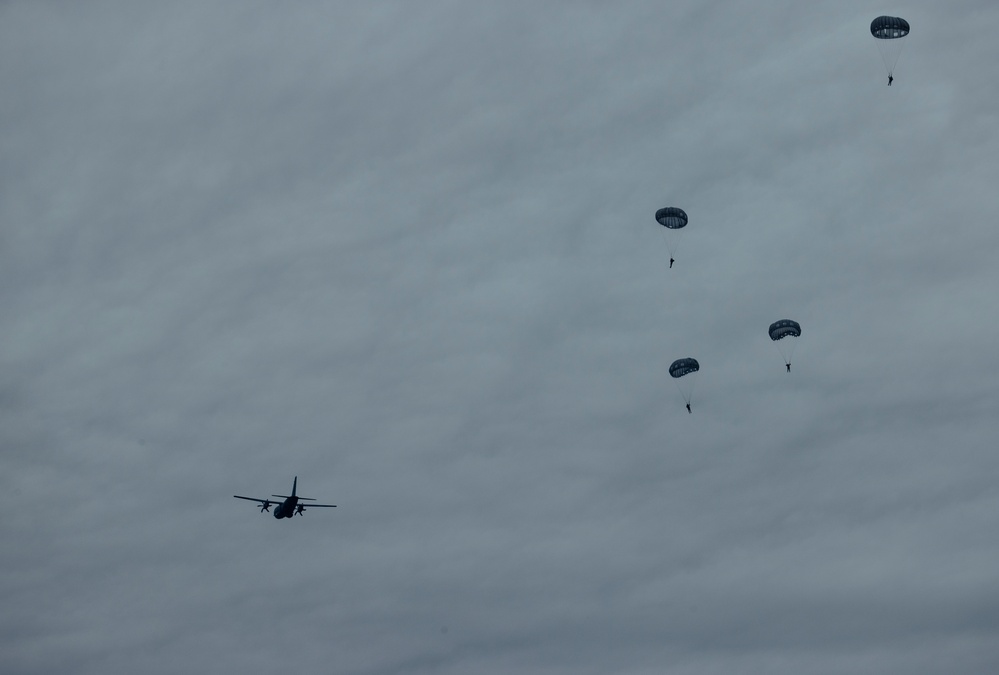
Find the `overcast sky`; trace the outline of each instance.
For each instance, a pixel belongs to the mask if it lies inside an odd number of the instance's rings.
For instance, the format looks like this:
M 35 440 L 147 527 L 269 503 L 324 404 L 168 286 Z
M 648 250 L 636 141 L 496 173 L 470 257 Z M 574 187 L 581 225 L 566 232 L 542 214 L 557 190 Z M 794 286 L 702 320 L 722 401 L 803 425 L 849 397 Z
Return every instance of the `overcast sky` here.
M 127 673 L 566 674 L 978 674 L 999 669 L 999 165 L 999 7 L 992 0 L 871 2 L 254 2 L 3 2 L 0 11 L 0 671 L 17 675 Z M 287 494 L 297 474 L 300 493 L 339 507 L 280 522 L 231 495 Z M 868 25 L 877 14 L 902 15 L 912 26 L 891 85 Z M 673 268 L 654 212 L 668 205 L 690 216 Z M 802 323 L 790 375 L 765 330 L 782 317 Z M 685 356 L 701 362 L 689 415 L 667 366 Z

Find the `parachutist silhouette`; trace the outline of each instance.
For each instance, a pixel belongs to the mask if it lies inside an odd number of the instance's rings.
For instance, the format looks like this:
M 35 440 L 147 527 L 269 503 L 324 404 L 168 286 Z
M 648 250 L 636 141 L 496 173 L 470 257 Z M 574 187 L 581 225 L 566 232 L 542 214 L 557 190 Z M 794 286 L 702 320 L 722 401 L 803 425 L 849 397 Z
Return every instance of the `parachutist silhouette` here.
M 801 334 L 801 328 L 797 321 L 789 319 L 783 319 L 775 322 L 770 325 L 768 331 L 769 336 L 777 346 L 781 356 L 784 361 L 788 373 L 790 373 L 790 359 L 793 358 L 794 342 Z
M 677 247 L 680 231 L 687 226 L 688 222 L 687 214 L 681 209 L 676 207 L 666 207 L 658 210 L 655 215 L 655 220 L 664 227 L 666 245 L 670 256 L 670 270 L 674 262 L 673 255 Z
M 679 389 L 687 408 L 688 413 L 692 412 L 690 401 L 692 396 L 693 386 L 693 374 L 698 372 L 700 368 L 699 363 L 694 358 L 682 358 L 675 361 L 669 366 L 669 373 L 671 377 L 678 380 L 685 377 L 691 378 L 677 383 Z
M 871 21 L 870 32 L 876 41 L 884 63 L 885 69 L 888 75 L 888 86 L 892 86 L 893 78 L 893 72 L 905 41 L 910 31 L 909 23 L 901 17 L 880 16 Z

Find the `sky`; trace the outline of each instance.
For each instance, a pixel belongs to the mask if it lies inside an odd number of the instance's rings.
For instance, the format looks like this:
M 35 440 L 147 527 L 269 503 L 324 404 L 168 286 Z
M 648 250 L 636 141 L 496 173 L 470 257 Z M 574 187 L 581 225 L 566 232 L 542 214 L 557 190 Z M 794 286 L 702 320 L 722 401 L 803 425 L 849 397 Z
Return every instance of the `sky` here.
M 624 2 L 28 2 L 0 4 L 0 524 L 0 669 L 9 674 L 190 673 L 500 674 L 983 673 L 999 668 L 999 350 L 999 190 L 999 96 L 992 73 L 999 58 L 999 7 L 989 0 L 944 2 Z M 280 522 L 231 496 L 286 494 L 297 475 L 299 493 L 338 506 Z M 905 17 L 911 25 L 891 86 L 869 26 L 879 13 Z M 656 209 L 680 206 L 689 216 L 672 268 Z M 766 330 L 782 317 L 801 322 L 790 374 Z M 684 356 L 700 361 L 689 415 L 667 367 Z

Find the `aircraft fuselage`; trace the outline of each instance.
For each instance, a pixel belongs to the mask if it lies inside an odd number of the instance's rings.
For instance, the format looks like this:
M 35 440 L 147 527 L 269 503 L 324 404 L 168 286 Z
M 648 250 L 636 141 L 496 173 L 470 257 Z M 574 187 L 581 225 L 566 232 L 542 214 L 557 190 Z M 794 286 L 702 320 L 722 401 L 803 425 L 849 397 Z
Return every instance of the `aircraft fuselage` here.
M 276 519 L 291 518 L 294 514 L 299 501 L 297 496 L 292 496 L 287 498 L 286 498 L 284 502 L 278 504 L 275 508 L 273 514 Z

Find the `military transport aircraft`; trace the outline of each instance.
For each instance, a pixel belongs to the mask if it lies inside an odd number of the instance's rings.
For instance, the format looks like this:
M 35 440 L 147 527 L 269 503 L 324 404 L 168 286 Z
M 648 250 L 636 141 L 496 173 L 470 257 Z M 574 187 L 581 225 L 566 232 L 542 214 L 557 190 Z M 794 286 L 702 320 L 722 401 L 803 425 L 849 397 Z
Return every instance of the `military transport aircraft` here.
M 304 514 L 306 505 L 299 504 L 299 500 L 314 501 L 314 499 L 302 497 L 296 495 L 297 487 L 297 475 L 294 479 L 292 493 L 290 496 L 282 495 L 272 495 L 272 496 L 281 498 L 285 501 L 251 498 L 235 495 L 233 497 L 256 502 L 261 506 L 261 512 L 269 511 L 271 504 L 275 504 L 276 508 L 274 509 L 273 516 L 278 519 L 285 518 L 291 518 L 296 514 L 300 515 Z M 335 508 L 337 505 L 319 504 L 308 504 L 308 508 Z

